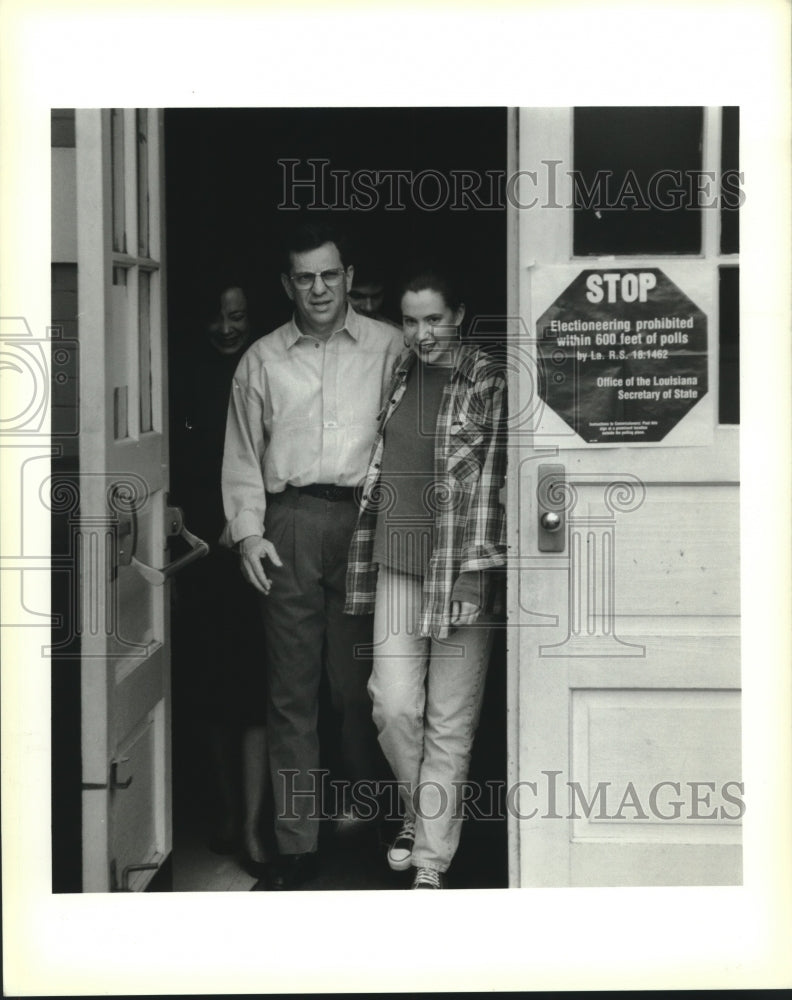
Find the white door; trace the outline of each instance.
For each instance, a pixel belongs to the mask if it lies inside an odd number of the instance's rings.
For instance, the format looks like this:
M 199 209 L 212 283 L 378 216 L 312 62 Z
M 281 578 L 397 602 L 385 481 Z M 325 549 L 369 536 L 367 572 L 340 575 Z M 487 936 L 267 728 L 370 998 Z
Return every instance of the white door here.
M 718 422 L 719 267 L 736 264 L 735 256 L 721 253 L 718 210 L 701 211 L 701 251 L 575 256 L 572 179 L 575 162 L 573 109 L 523 110 L 519 116 L 519 169 L 525 171 L 519 203 L 533 207 L 513 211 L 516 249 L 518 321 L 513 332 L 512 425 L 509 489 L 511 548 L 509 639 L 511 674 L 511 884 L 525 886 L 732 884 L 741 880 L 738 451 L 738 428 Z M 579 413 L 615 397 L 605 381 L 601 393 L 592 391 L 589 362 L 569 363 L 581 351 L 599 350 L 595 334 L 569 336 L 566 350 L 547 351 L 543 323 L 582 272 L 596 275 L 588 291 L 634 299 L 660 275 L 699 311 L 708 331 L 709 353 L 696 382 L 699 399 L 660 441 L 626 445 L 624 425 L 608 447 L 606 426 L 618 413 L 594 413 L 587 432 L 571 425 L 542 396 Z M 720 109 L 703 110 L 703 169 L 720 168 Z M 631 371 L 674 372 L 673 353 L 664 350 L 657 361 Z M 567 399 L 545 388 L 553 381 L 578 380 Z M 657 350 L 650 337 L 622 345 L 615 350 Z M 663 403 L 649 407 L 657 417 Z
M 79 338 L 80 346 L 80 528 L 78 552 L 80 575 L 81 643 L 83 890 L 88 891 L 143 890 L 171 852 L 169 577 L 175 569 L 202 554 L 202 545 L 186 534 L 190 549 L 169 564 L 168 537 L 184 532 L 179 512 L 167 508 L 168 452 L 164 250 L 163 237 L 163 113 L 152 110 L 77 110 L 76 116 Z

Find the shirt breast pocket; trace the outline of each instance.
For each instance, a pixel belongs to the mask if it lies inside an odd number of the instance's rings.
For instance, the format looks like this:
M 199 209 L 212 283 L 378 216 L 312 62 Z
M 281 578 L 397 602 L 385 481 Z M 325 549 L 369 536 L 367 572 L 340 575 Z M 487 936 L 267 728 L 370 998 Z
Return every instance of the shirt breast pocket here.
M 447 466 L 449 472 L 457 481 L 466 482 L 479 477 L 483 460 L 484 434 L 482 430 L 474 425 L 452 425 L 449 443 Z

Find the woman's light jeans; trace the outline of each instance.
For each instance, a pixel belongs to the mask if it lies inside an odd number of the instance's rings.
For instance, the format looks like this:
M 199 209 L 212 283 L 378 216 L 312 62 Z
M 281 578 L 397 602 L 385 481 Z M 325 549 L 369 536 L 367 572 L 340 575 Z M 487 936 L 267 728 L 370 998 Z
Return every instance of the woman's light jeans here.
M 468 773 L 471 750 L 479 718 L 493 634 L 491 617 L 452 630 L 447 639 L 437 640 L 419 636 L 418 623 L 421 605 L 422 579 L 380 567 L 375 609 L 373 667 L 368 686 L 373 702 L 373 717 L 378 730 L 380 745 L 396 777 L 407 815 L 416 818 L 416 835 L 411 861 L 413 867 L 427 867 L 446 872 L 458 847 L 462 821 L 463 786 Z

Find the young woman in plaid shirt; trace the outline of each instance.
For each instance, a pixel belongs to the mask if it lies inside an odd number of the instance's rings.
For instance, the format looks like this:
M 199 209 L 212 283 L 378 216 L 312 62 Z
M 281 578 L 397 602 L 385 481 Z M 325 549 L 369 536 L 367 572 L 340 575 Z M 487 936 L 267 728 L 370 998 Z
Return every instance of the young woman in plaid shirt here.
M 374 611 L 374 662 L 369 687 L 380 744 L 399 783 L 405 811 L 404 825 L 387 853 L 390 866 L 397 870 L 415 869 L 413 888 L 445 888 L 444 876 L 456 852 L 461 831 L 461 801 L 482 700 L 496 614 L 506 556 L 504 516 L 500 495 L 505 473 L 506 384 L 501 364 L 483 351 L 459 340 L 465 307 L 448 278 L 434 270 L 422 270 L 404 283 L 401 304 L 406 352 L 396 364 L 362 490 L 360 515 L 350 550 L 346 611 L 353 614 Z

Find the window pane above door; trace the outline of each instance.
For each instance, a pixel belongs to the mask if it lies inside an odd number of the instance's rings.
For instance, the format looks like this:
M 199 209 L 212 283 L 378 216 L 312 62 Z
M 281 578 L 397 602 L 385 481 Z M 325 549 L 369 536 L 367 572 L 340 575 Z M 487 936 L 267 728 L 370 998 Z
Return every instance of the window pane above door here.
M 111 172 L 112 194 L 112 228 L 113 250 L 120 253 L 125 253 L 127 249 L 126 238 L 126 206 L 124 114 L 122 109 L 112 109 L 111 114 Z
M 137 167 L 138 231 L 138 255 L 144 257 L 149 256 L 149 181 L 148 160 L 149 156 L 148 143 L 149 139 L 148 130 L 148 121 L 149 111 L 139 108 L 136 112 Z
M 701 201 L 717 197 L 717 191 L 709 191 L 702 177 L 703 108 L 697 107 L 595 107 L 575 109 L 573 135 L 574 231 L 573 250 L 575 255 L 699 254 L 702 246 Z M 702 181 L 706 186 L 701 196 L 698 189 Z
M 739 112 L 739 106 L 723 107 L 721 150 L 721 174 L 720 249 L 722 254 L 735 254 L 739 252 Z

